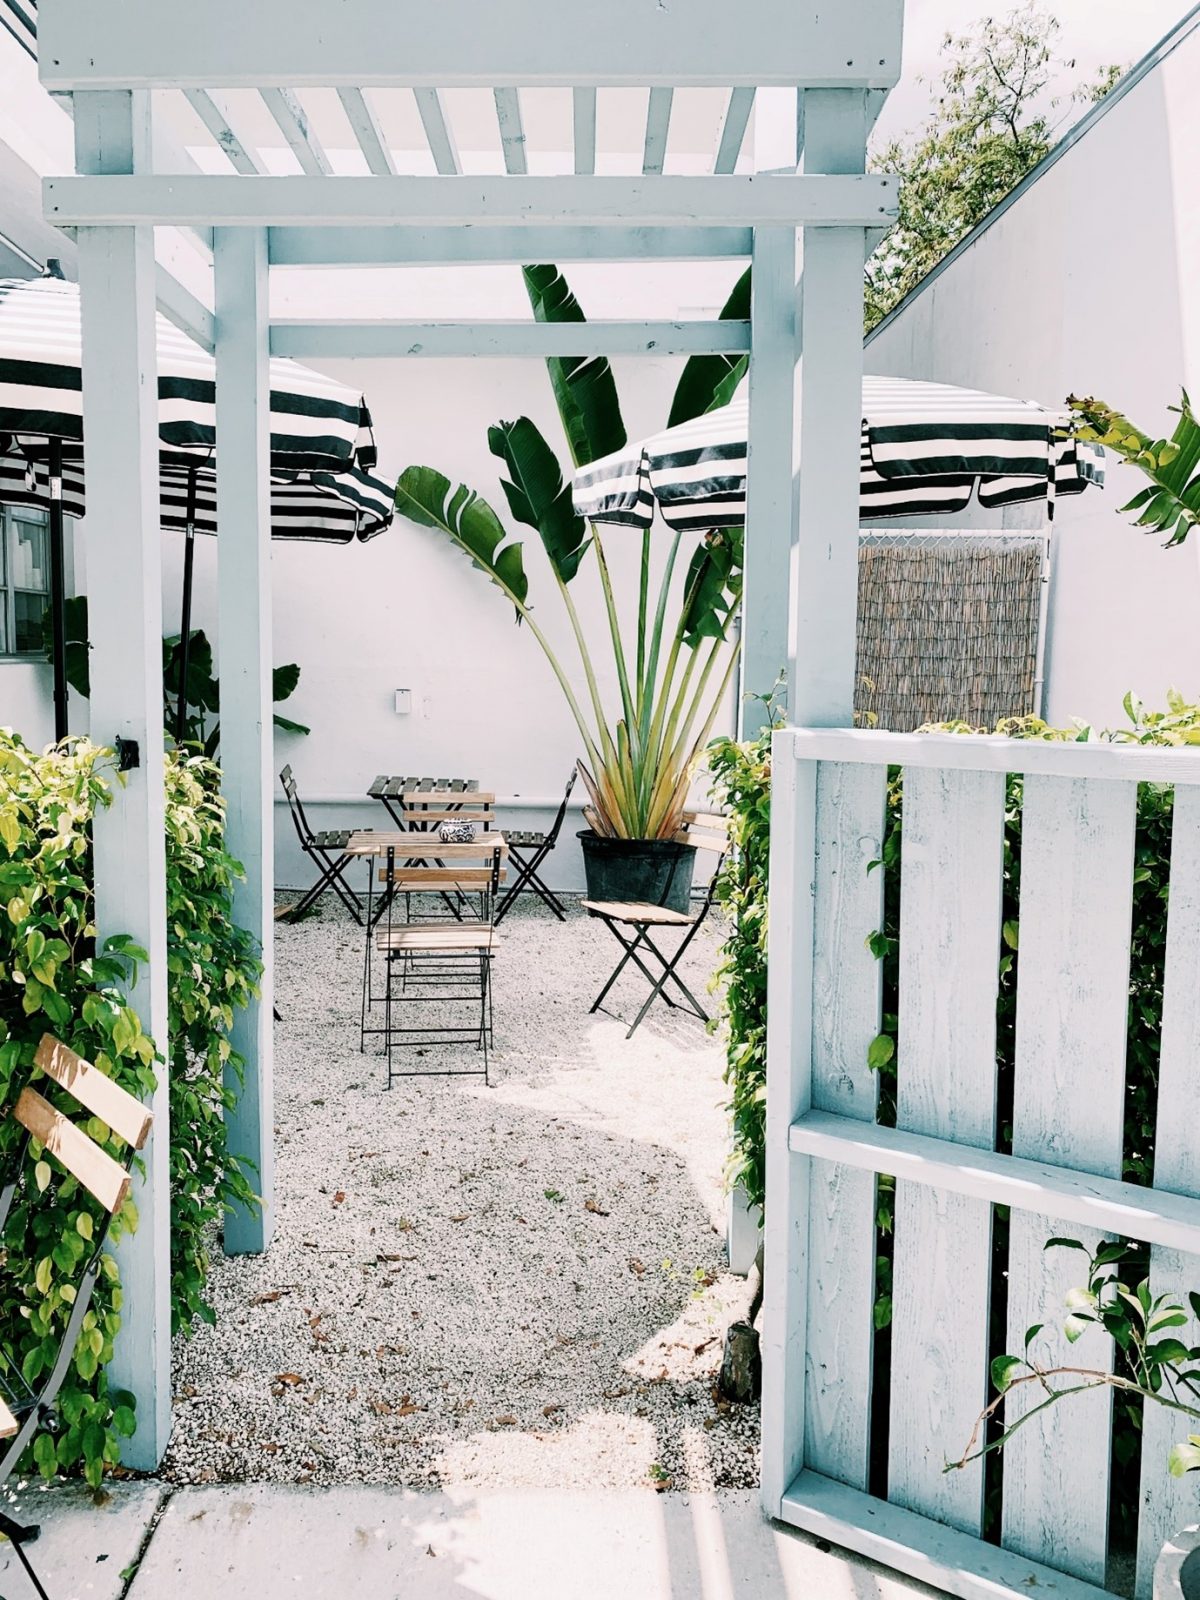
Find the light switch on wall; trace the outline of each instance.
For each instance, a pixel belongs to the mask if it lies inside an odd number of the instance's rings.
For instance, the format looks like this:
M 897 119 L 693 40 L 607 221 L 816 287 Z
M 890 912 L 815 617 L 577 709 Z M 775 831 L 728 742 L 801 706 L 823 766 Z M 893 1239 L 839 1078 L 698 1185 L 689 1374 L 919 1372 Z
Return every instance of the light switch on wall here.
M 412 707 L 412 692 L 408 689 L 395 689 L 395 712 L 399 715 L 407 715 L 411 713 Z

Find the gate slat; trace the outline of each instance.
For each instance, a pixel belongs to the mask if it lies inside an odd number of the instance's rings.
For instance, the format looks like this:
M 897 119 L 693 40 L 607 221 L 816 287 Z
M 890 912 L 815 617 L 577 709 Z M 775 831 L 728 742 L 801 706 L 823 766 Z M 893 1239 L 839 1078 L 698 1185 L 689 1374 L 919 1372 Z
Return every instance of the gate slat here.
M 812 1051 L 812 1106 L 863 1121 L 874 1121 L 878 1079 L 867 1063 L 868 1047 L 880 1028 L 881 968 L 865 944 L 868 935 L 883 924 L 883 869 L 867 870 L 881 855 L 887 775 L 885 766 L 821 763 L 817 782 Z M 804 1458 L 807 1466 L 858 1489 L 867 1488 L 875 1278 L 875 1175 L 818 1159 L 812 1162 L 808 1257 L 809 1286 Z
M 1200 1198 L 1200 1143 L 1196 1136 L 1200 1097 L 1195 1066 L 1200 1056 L 1200 789 L 1181 785 L 1175 789 L 1154 1166 L 1154 1186 Z M 1170 1446 L 1200 1428 L 1181 1415 L 1147 1403 L 1143 1419 L 1137 1594 L 1141 1600 L 1150 1597 L 1153 1566 L 1164 1541 L 1196 1520 L 1195 1477 L 1171 1478 L 1166 1470 Z M 1151 1290 L 1154 1295 L 1169 1291 L 1185 1296 L 1188 1290 L 1200 1288 L 1200 1258 L 1157 1246 L 1151 1254 Z M 1169 1331 L 1192 1347 L 1200 1343 L 1200 1325 L 1194 1321 L 1187 1327 Z
M 1001 927 L 1005 779 L 1002 774 L 915 768 L 905 772 L 901 882 L 897 1124 L 907 1131 L 949 1138 L 963 1145 L 991 1150 L 995 1145 L 996 1015 Z M 984 1481 L 981 1464 L 946 1474 L 945 1462 L 958 1456 L 985 1401 L 990 1296 L 992 1209 L 988 1202 L 900 1181 L 896 1192 L 889 1487 L 891 1501 L 972 1534 L 981 1531 Z
M 1108 1176 L 1121 1173 L 1136 784 L 1112 779 L 1073 780 L 1029 776 L 1024 789 L 1013 1154 Z M 1094 1583 L 1104 1583 L 1109 1499 L 1108 1463 L 1112 1397 L 1100 1390 L 1052 1407 L 1021 1429 L 1004 1450 L 1003 1544 Z M 1064 1296 L 1081 1278 L 1078 1251 L 1044 1251 L 1045 1240 L 1062 1231 L 1045 1215 L 1013 1211 L 1010 1235 L 1008 1349 L 1020 1353 L 1027 1327 L 1045 1323 L 1030 1351 L 1044 1365 L 1106 1366 L 1111 1360 L 1111 1341 L 1096 1329 L 1069 1346 L 1061 1332 Z M 1005 1415 L 1009 1425 L 1037 1401 L 1026 1389 L 1009 1397 Z M 1093 1248 L 1101 1237 L 1091 1230 L 1071 1228 L 1069 1234 Z

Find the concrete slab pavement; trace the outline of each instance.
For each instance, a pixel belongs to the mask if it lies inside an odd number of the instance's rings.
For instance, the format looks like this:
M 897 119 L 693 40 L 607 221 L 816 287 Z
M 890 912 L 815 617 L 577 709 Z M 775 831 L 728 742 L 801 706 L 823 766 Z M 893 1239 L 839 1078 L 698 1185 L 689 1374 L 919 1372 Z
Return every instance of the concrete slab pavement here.
M 21 1522 L 41 1525 L 41 1536 L 26 1549 L 44 1587 L 54 1600 L 123 1600 L 149 1530 L 167 1491 L 157 1481 L 111 1482 L 97 1496 L 83 1486 L 29 1486 L 11 1498 L 6 1490 L 2 1508 Z M 29 1600 L 35 1593 L 11 1547 L 0 1542 L 0 1592 L 6 1600 Z
M 303 1595 L 306 1600 L 342 1600 L 349 1594 L 368 1600 L 906 1600 L 933 1592 L 763 1521 L 751 1491 L 680 1495 L 647 1491 L 491 1491 L 438 1494 L 361 1486 L 315 1489 L 261 1485 L 180 1488 L 166 1505 L 128 1592 L 128 1600 L 223 1600 L 232 1595 L 274 1600 Z

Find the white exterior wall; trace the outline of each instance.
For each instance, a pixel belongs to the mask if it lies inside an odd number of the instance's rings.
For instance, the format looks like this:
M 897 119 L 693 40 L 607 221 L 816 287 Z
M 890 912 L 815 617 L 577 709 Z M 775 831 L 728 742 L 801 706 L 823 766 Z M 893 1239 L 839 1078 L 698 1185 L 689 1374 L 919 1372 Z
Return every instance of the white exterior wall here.
M 1181 386 L 1200 395 L 1200 182 L 1195 155 L 1200 146 L 1200 32 L 1195 32 L 1105 115 L 867 345 L 866 370 L 978 387 L 1057 405 L 1070 393 L 1099 396 L 1146 429 L 1171 434 Z M 1151 706 L 1160 706 L 1172 685 L 1200 700 L 1200 542 L 1167 551 L 1117 511 L 1146 481 L 1110 456 L 1107 488 L 1061 504 L 1056 515 L 1045 711 L 1055 723 L 1077 716 L 1110 726 L 1123 720 L 1121 697 L 1131 688 Z

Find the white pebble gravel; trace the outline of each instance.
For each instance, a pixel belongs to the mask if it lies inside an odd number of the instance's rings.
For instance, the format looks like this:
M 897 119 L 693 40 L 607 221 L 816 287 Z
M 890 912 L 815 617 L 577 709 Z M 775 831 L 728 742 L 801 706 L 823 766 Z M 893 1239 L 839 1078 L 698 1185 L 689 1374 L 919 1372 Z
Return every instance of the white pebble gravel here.
M 495 967 L 495 1042 L 490 1077 L 405 1077 L 386 1093 L 381 1054 L 357 1047 L 363 935 L 330 895 L 306 922 L 277 925 L 276 1234 L 266 1256 L 225 1259 L 215 1246 L 211 1294 L 219 1321 L 176 1343 L 174 1429 L 164 1472 L 175 1481 L 371 1482 L 423 1487 L 743 1487 L 757 1481 L 758 1409 L 718 1406 L 712 1393 L 727 1324 L 746 1312 L 747 1284 L 724 1271 L 722 1170 L 727 1148 L 721 1044 L 697 1021 L 658 1005 L 629 1042 L 622 1022 L 586 1010 L 620 953 L 607 930 L 572 907 L 566 924 L 524 902 L 504 921 Z M 703 999 L 720 932 L 712 921 L 694 942 L 681 970 Z M 473 1050 L 408 1052 L 410 1066 L 477 1065 Z M 646 989 L 638 976 L 620 980 L 607 1004 L 629 1018 Z

